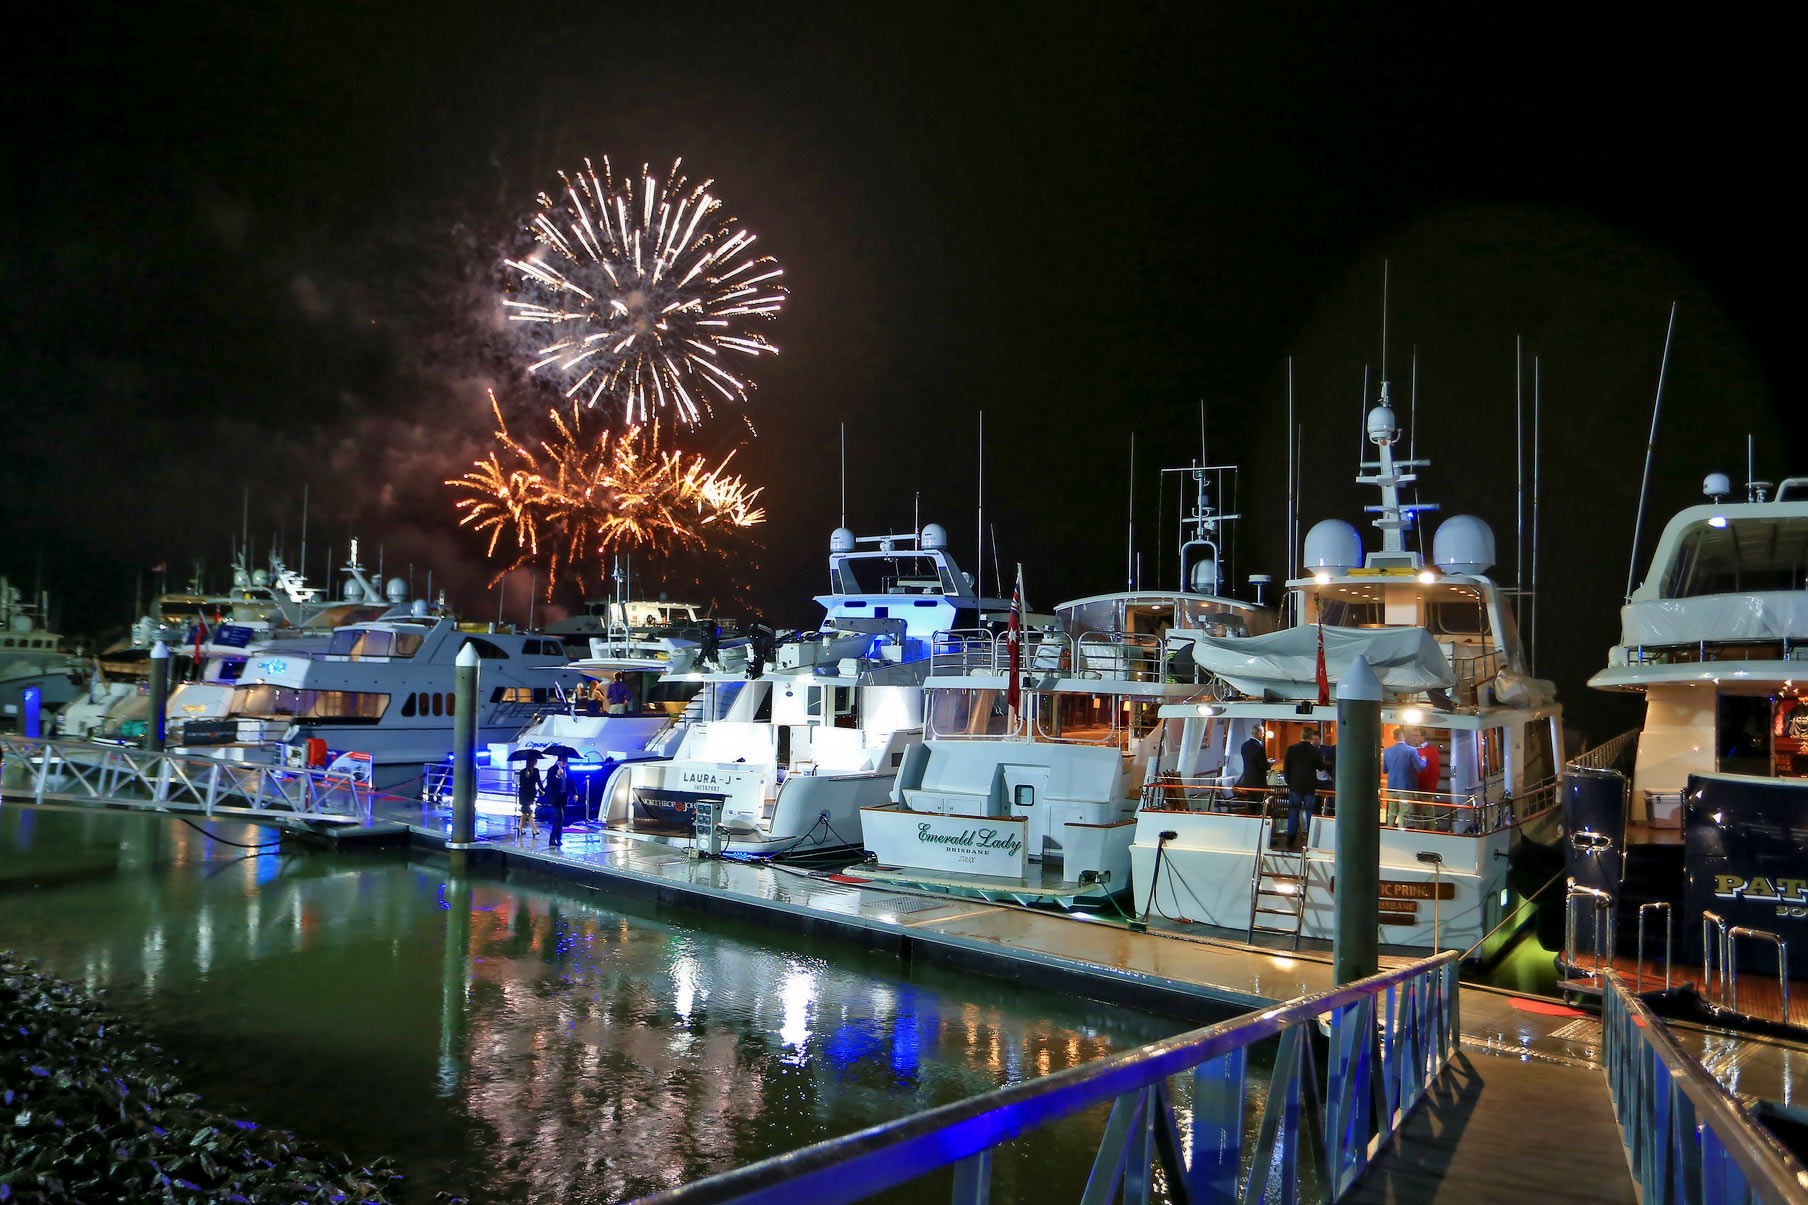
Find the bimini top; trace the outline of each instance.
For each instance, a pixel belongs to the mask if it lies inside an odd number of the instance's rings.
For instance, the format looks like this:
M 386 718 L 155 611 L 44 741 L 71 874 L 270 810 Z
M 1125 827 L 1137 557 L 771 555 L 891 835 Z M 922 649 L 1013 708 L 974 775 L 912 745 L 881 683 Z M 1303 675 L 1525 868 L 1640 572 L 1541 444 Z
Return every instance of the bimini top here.
M 1241 693 L 1257 698 L 1272 696 L 1295 700 L 1314 700 L 1319 696 L 1316 678 L 1318 628 L 1301 625 L 1258 636 L 1220 637 L 1179 629 L 1170 634 L 1170 649 L 1189 638 L 1194 663 L 1202 670 L 1223 679 Z M 1327 675 L 1334 687 L 1358 656 L 1366 657 L 1387 695 L 1399 697 L 1435 690 L 1452 690 L 1458 683 L 1436 639 L 1423 627 L 1353 628 L 1326 626 L 1323 630 Z

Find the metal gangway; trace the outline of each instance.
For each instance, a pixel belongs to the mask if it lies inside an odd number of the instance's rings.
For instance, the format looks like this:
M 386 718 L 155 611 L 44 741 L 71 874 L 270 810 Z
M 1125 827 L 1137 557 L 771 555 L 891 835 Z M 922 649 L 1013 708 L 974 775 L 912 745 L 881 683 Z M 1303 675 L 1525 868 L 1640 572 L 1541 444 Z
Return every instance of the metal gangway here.
M 1111 1106 L 1087 1182 L 1054 1199 L 1145 1204 L 1158 1197 L 1183 1203 L 1452 1199 L 1515 1201 L 1571 1197 L 1632 1202 L 1808 1202 L 1808 1171 L 1739 1101 L 1678 1044 L 1613 971 L 1607 971 L 1601 1065 L 1477 1049 L 1460 1051 L 1458 954 L 1447 953 L 1038 1079 L 1028 1080 L 656 1194 L 641 1205 L 779 1205 L 860 1201 L 936 1172 L 952 1172 L 954 1205 L 983 1205 L 990 1200 L 992 1153 L 1005 1142 L 1091 1107 Z M 1251 1049 L 1272 1039 L 1275 1049 L 1265 1103 L 1248 1142 Z M 1176 1111 L 1175 1080 L 1190 1079 L 1190 1110 Z
M 299 768 L 159 752 L 108 742 L 67 741 L 0 735 L 0 786 L 8 797 L 28 798 L 35 803 L 90 803 L 198 812 L 211 817 L 219 813 L 333 825 L 370 825 L 377 793 L 368 782 L 316 768 Z

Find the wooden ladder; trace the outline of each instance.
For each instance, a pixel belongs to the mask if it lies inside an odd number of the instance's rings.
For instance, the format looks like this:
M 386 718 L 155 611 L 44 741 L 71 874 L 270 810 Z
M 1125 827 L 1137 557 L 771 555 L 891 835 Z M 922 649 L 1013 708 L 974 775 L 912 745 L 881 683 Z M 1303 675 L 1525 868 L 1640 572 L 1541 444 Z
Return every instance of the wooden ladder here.
M 1275 933 L 1292 937 L 1294 950 L 1298 949 L 1303 927 L 1307 882 L 1306 859 L 1303 851 L 1274 850 L 1269 847 L 1274 825 L 1271 819 L 1263 819 L 1252 873 L 1248 938 L 1252 943 L 1257 932 Z

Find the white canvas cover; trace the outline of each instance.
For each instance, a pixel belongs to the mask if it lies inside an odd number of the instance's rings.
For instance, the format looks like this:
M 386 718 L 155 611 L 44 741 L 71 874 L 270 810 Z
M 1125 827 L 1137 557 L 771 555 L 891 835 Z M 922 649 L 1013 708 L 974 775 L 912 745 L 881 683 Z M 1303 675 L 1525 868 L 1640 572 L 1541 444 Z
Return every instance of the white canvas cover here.
M 1211 637 L 1198 632 L 1179 630 L 1170 633 L 1171 646 L 1182 638 L 1192 638 L 1194 662 L 1200 669 L 1217 675 L 1245 694 L 1261 697 L 1266 691 L 1285 699 L 1316 700 L 1317 627 L 1303 626 L 1252 637 Z M 1457 682 L 1436 640 L 1424 628 L 1410 627 L 1371 629 L 1327 626 L 1323 629 L 1327 672 L 1333 688 L 1358 655 L 1366 657 L 1387 694 L 1406 695 L 1432 689 L 1453 689 Z
M 1702 641 L 1755 642 L 1808 638 L 1808 591 L 1774 591 L 1739 594 L 1724 594 L 1634 602 L 1622 607 L 1623 644 L 1629 647 L 1690 644 Z

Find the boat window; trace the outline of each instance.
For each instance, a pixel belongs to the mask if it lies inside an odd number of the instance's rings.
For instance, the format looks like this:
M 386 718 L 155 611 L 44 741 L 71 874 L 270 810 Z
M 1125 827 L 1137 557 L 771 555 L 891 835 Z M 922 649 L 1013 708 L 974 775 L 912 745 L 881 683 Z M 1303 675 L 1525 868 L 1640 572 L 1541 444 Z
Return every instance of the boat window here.
M 354 660 L 373 657 L 412 657 L 421 646 L 424 637 L 418 633 L 398 633 L 383 629 L 345 628 L 334 632 L 327 650 L 328 655 L 345 656 Z
M 926 692 L 929 732 L 939 736 L 1001 736 L 1007 734 L 1009 721 L 1005 692 L 1000 690 L 935 689 Z
M 1035 803 L 1035 787 L 1030 784 L 1017 784 L 1013 789 L 1013 802 L 1015 807 L 1032 807 Z
M 953 582 L 942 579 L 936 558 L 928 555 L 901 553 L 893 556 L 840 559 L 836 566 L 839 573 L 838 592 L 845 594 L 941 594 L 958 592 Z
M 480 658 L 487 660 L 508 660 L 509 654 L 493 642 L 477 637 L 468 637 L 464 643 L 475 648 Z
M 1682 598 L 1719 594 L 1801 590 L 1808 587 L 1808 517 L 1734 519 L 1717 529 L 1705 521 L 1692 526 L 1683 533 L 1659 591 L 1663 598 Z
M 417 695 L 411 692 L 405 699 L 400 715 L 405 718 L 415 716 L 417 707 Z
M 1109 599 L 1078 604 L 1057 610 L 1061 627 L 1072 636 L 1079 636 L 1092 632 L 1107 633 L 1119 631 L 1123 628 L 1121 599 Z
M 1768 775 L 1772 766 L 1771 725 L 1772 704 L 1768 695 L 1739 695 L 1722 693 L 1717 700 L 1717 769 L 1725 773 Z
M 518 703 L 543 704 L 549 701 L 549 692 L 547 688 L 511 687 L 497 687 L 493 689 L 491 701 L 495 703 Z
M 1328 593 L 1316 595 L 1317 606 L 1312 609 L 1311 620 L 1328 626 L 1347 627 L 1372 627 L 1383 626 L 1385 622 L 1385 610 L 1383 601 L 1358 598 L 1339 598 Z
M 438 692 L 434 692 L 431 696 L 431 708 L 433 716 L 443 716 L 445 712 L 444 703 L 444 695 Z
M 1434 635 L 1486 635 L 1489 630 L 1487 616 L 1479 597 L 1471 600 L 1429 600 L 1427 605 L 1428 627 Z
M 268 719 L 290 717 L 308 720 L 333 720 L 374 721 L 382 716 L 390 698 L 388 694 L 345 691 L 312 691 L 258 684 L 235 688 L 228 714 L 235 717 Z

